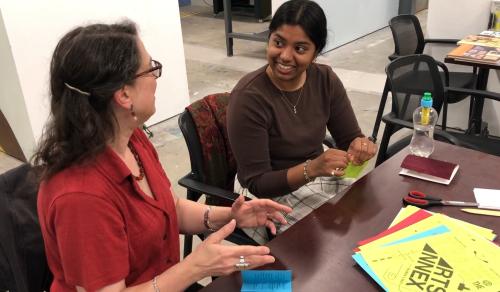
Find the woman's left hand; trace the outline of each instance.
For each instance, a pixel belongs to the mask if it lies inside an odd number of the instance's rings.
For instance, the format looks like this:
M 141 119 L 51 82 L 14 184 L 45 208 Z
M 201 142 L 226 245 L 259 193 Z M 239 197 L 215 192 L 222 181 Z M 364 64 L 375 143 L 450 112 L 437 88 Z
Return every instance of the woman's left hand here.
M 366 137 L 356 137 L 351 143 L 347 152 L 349 160 L 355 165 L 359 165 L 366 161 L 370 159 L 376 154 L 377 150 L 377 146 L 371 141 Z
M 288 224 L 281 212 L 289 213 L 293 210 L 290 207 L 280 204 L 269 199 L 254 199 L 249 201 L 245 201 L 244 196 L 240 195 L 238 199 L 233 204 L 231 208 L 231 215 L 236 220 L 238 227 L 242 228 L 251 227 L 265 226 L 270 229 L 272 234 L 276 234 L 276 227 L 273 221 L 277 221 L 283 224 Z

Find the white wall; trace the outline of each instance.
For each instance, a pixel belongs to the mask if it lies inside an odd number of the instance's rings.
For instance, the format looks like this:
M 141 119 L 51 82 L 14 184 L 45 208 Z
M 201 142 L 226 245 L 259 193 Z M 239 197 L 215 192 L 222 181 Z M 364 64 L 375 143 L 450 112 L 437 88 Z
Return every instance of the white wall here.
M 377 30 L 387 26 L 390 19 L 398 14 L 399 0 L 334 0 L 314 0 L 321 6 L 325 13 L 327 18 L 328 32 L 328 42 L 325 48 L 325 52 L 347 43 Z M 275 11 L 286 0 L 272 0 L 273 15 Z
M 429 4 L 427 22 L 427 36 L 430 38 L 451 38 L 460 39 L 469 34 L 476 34 L 487 29 L 491 0 L 429 0 Z M 498 102 L 486 101 L 484 106 L 483 115 L 483 119 L 489 123 L 488 128 L 493 135 L 500 135 L 500 105 Z M 467 128 L 467 116 L 469 105 L 469 98 L 457 104 L 451 104 L 449 108 L 449 125 L 459 127 L 463 129 Z M 497 70 L 490 70 L 488 84 L 488 90 L 496 92 L 500 92 L 500 78 Z M 442 48 L 432 47 L 427 53 L 431 54 L 436 58 L 446 55 L 450 48 Z M 471 71 L 471 67 L 447 65 L 454 70 Z
M 282 4 L 288 0 L 273 0 L 271 1 L 272 7 L 272 14 L 273 16 L 275 12 L 279 7 Z
M 158 86 L 156 94 L 156 113 L 147 124 L 153 124 L 178 114 L 189 101 L 186 71 L 178 5 L 178 1 L 145 0 L 141 1 L 96 0 L 78 1 L 53 0 L 27 1 L 18 1 L 0 0 L 0 12 L 3 20 L 0 24 L 0 59 L 2 63 L 0 70 L 0 84 L 2 88 L 0 92 L 0 106 L 27 156 L 31 156 L 34 144 L 40 136 L 49 111 L 48 87 L 50 58 L 57 41 L 67 32 L 75 26 L 99 22 L 111 23 L 126 18 L 130 19 L 138 24 L 141 37 L 151 56 L 164 64 L 163 76 L 158 79 Z
M 15 62 L 12 53 L 2 15 L 2 11 L 0 9 L 0 97 L 0 109 L 9 123 L 21 147 L 24 154 L 31 153 L 32 148 L 35 143 L 29 118 Z
M 325 52 L 332 49 L 387 26 L 390 19 L 398 14 L 399 0 L 337 0 L 333 1 L 329 0 L 315 0 L 323 9 L 327 16 L 329 37 Z

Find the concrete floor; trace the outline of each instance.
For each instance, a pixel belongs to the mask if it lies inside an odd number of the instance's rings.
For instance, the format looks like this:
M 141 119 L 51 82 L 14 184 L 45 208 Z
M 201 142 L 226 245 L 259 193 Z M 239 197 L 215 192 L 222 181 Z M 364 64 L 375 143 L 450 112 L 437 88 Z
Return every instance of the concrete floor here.
M 189 90 L 191 102 L 211 93 L 230 91 L 241 77 L 265 64 L 265 43 L 241 40 L 234 40 L 234 57 L 226 57 L 223 14 L 213 16 L 212 8 L 200 0 L 193 0 L 192 5 L 180 8 Z M 387 27 L 319 56 L 317 62 L 330 65 L 344 83 L 361 128 L 367 136 L 371 133 L 385 79 L 384 69 L 388 62 L 387 56 L 393 52 L 392 34 Z M 164 168 L 173 184 L 176 194 L 181 197 L 185 197 L 185 190 L 177 184 L 178 179 L 189 171 L 189 161 L 187 149 L 177 124 L 177 116 L 151 127 L 155 135 L 152 139 Z M 252 17 L 235 16 L 233 22 L 234 32 L 253 32 L 264 31 L 269 23 L 258 23 Z M 17 166 L 20 162 L 0 151 L 0 173 Z M 422 24 L 426 23 L 426 10 L 418 14 Z M 383 127 L 379 132 L 380 138 Z M 373 162 L 369 168 L 373 168 Z

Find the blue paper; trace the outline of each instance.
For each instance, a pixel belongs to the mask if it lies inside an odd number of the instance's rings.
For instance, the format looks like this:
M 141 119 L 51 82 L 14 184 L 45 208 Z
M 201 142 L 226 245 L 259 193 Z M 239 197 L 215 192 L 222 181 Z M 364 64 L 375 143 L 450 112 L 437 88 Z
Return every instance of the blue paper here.
M 384 286 L 382 282 L 369 266 L 361 255 L 362 254 L 356 253 L 353 255 L 352 256 L 353 258 L 358 264 L 360 266 L 365 270 L 365 272 L 369 274 L 377 283 L 381 287 L 386 291 L 388 291 L 388 289 Z
M 243 281 L 241 292 L 266 292 L 270 291 L 279 292 L 292 292 L 292 275 L 291 270 L 246 270 L 241 272 Z
M 383 245 L 384 247 L 398 244 L 411 241 L 413 240 L 417 240 L 425 237 L 437 235 L 445 233 L 451 231 L 444 225 L 440 225 L 438 226 L 433 228 L 426 231 L 421 232 L 401 239 L 388 243 L 387 243 Z

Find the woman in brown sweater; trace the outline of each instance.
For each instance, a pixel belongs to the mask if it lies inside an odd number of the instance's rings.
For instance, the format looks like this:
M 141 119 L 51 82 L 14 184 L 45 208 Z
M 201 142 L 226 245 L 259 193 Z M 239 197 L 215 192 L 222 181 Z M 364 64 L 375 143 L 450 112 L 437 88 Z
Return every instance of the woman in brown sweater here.
M 294 211 L 286 217 L 290 225 L 299 220 L 326 201 L 331 198 L 350 182 L 340 178 L 349 163 L 357 165 L 373 157 L 376 152 L 376 145 L 370 141 L 361 132 L 342 83 L 329 66 L 315 63 L 315 59 L 325 46 L 327 34 L 326 16 L 320 6 L 313 1 L 303 0 L 293 0 L 284 3 L 276 12 L 269 26 L 270 32 L 267 50 L 268 64 L 242 78 L 232 91 L 228 109 L 228 131 L 230 143 L 238 164 L 238 170 L 235 191 L 251 196 L 268 197 L 292 207 Z M 324 151 L 322 143 L 327 128 L 336 142 L 338 148 Z M 266 233 L 258 230 L 248 231 L 248 233 L 259 242 L 266 242 Z M 288 226 L 278 229 L 281 233 Z

